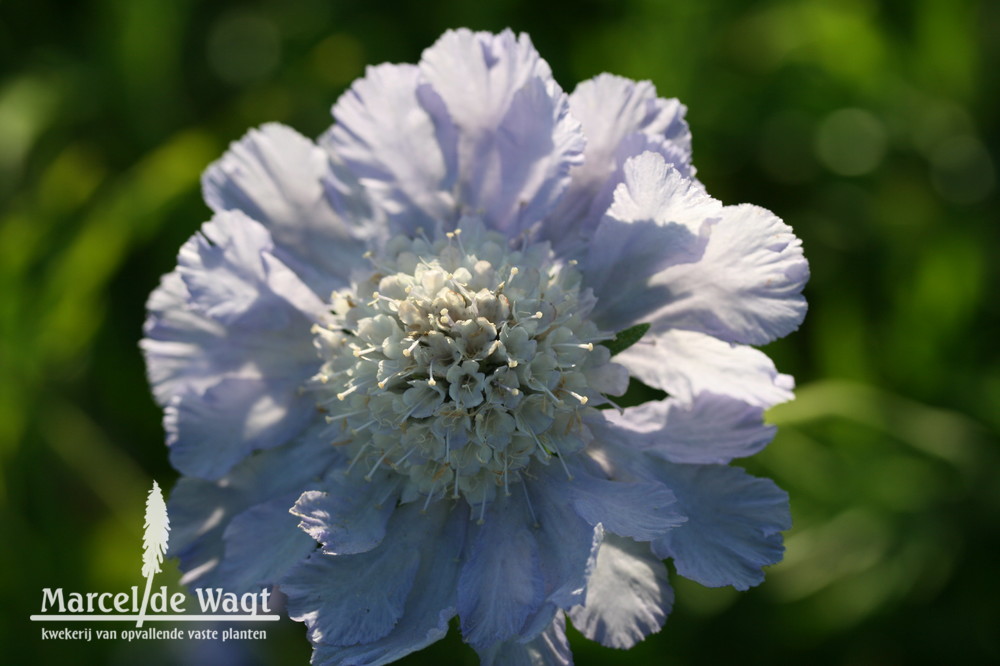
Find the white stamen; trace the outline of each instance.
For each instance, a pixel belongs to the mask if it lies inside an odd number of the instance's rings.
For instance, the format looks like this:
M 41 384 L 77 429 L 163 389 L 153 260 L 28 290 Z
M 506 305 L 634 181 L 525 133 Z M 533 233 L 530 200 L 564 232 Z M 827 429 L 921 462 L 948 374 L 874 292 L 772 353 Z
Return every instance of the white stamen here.
M 540 524 L 533 509 L 533 506 L 531 501 L 530 496 L 527 490 L 527 484 L 522 483 L 521 486 L 524 493 L 525 498 L 528 510 L 531 516 L 534 528 L 541 528 Z

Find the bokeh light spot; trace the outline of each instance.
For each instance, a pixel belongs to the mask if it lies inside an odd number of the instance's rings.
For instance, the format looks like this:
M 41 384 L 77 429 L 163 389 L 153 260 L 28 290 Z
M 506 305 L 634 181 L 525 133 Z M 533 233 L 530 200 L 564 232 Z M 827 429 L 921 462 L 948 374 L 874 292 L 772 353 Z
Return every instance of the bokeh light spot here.
M 845 176 L 857 176 L 869 173 L 877 168 L 885 155 L 887 144 L 886 130 L 882 122 L 870 112 L 855 108 L 846 108 L 833 112 L 821 123 L 816 136 L 816 152 L 819 159 L 830 171 Z
M 817 167 L 815 158 L 810 149 L 810 138 L 815 130 L 813 121 L 805 114 L 783 111 L 772 116 L 766 123 L 761 134 L 761 141 L 759 149 L 759 161 L 768 175 L 781 182 L 793 184 L 808 182 L 817 176 Z
M 316 46 L 312 53 L 312 65 L 317 77 L 324 82 L 334 85 L 345 85 L 362 75 L 365 61 L 363 47 L 355 37 L 345 34 L 335 34 L 326 38 Z
M 223 81 L 236 86 L 247 85 L 264 79 L 275 70 L 280 61 L 281 53 L 280 37 L 277 28 L 270 20 L 256 13 L 241 12 L 223 16 L 213 27 L 208 39 L 207 50 L 208 62 L 213 72 Z
M 983 200 L 992 192 L 995 182 L 995 170 L 990 156 L 981 142 L 972 135 L 959 135 L 942 142 L 932 151 L 930 157 L 932 182 L 937 192 L 948 201 L 958 204 L 972 204 Z

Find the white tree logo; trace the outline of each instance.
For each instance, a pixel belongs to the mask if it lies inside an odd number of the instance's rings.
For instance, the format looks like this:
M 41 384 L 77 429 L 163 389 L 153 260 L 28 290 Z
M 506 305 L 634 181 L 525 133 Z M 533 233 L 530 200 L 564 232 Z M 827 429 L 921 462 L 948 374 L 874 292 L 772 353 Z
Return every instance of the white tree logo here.
M 142 627 L 151 589 L 153 576 L 161 571 L 161 564 L 167 548 L 170 526 L 166 507 L 159 485 L 154 481 L 146 502 L 143 543 L 142 574 L 146 579 L 146 586 L 136 627 Z

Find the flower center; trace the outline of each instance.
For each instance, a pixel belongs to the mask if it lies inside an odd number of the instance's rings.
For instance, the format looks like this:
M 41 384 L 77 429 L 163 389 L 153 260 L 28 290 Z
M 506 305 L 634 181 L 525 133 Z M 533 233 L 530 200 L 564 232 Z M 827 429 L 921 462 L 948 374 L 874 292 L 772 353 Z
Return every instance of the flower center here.
M 507 491 L 534 461 L 546 464 L 579 451 L 589 440 L 581 412 L 608 401 L 602 393 L 611 367 L 609 350 L 594 343 L 609 337 L 587 319 L 596 299 L 580 286 L 580 274 L 570 265 L 556 262 L 547 243 L 512 251 L 505 236 L 486 230 L 479 221 L 465 219 L 458 229 L 435 243 L 423 238 L 395 237 L 381 256 L 371 258 L 376 270 L 366 281 L 332 296 L 333 323 L 313 329 L 324 365 L 311 384 L 320 393 L 318 403 L 352 458 L 351 468 L 365 466 L 367 478 L 385 466 L 404 477 L 403 502 L 425 494 L 426 501 L 449 494 L 475 504 L 491 501 L 499 487 Z

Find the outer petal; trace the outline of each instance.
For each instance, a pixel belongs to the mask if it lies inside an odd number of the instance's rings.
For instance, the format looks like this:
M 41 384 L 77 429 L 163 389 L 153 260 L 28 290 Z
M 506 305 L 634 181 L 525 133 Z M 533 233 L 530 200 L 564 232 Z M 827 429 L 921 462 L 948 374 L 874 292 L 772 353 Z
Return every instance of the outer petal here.
M 205 389 L 216 381 L 217 376 L 227 369 L 238 368 L 243 364 L 243 355 L 239 346 L 221 344 L 226 335 L 225 326 L 190 309 L 191 296 L 178 271 L 164 275 L 158 288 L 154 290 L 147 302 L 148 316 L 144 326 L 145 337 L 139 344 L 146 358 L 148 376 L 155 398 L 160 405 L 166 405 L 181 391 L 192 388 Z
M 661 560 L 651 553 L 648 545 L 612 535 L 608 537 L 599 552 L 596 566 L 588 584 L 586 604 L 570 610 L 570 616 L 575 627 L 585 636 L 606 646 L 621 649 L 630 648 L 650 634 L 660 631 L 672 607 L 674 595 L 668 581 L 667 571 Z
M 220 479 L 237 463 L 255 450 L 271 448 L 288 441 L 304 430 L 315 416 L 315 409 L 307 400 L 295 394 L 302 381 L 293 379 L 266 379 L 225 377 L 203 392 L 191 391 L 180 395 L 163 410 L 171 463 L 184 474 L 210 479 Z
M 561 611 L 556 614 L 546 630 L 530 641 L 524 642 L 509 641 L 479 652 L 482 666 L 571 666 L 573 662 L 572 655 L 565 631 L 565 617 Z
M 457 158 L 453 126 L 439 101 L 425 91 L 421 94 L 418 67 L 411 65 L 385 65 L 368 68 L 365 78 L 356 81 L 334 106 L 333 113 L 336 123 L 320 142 L 347 167 L 397 230 L 411 234 L 421 227 L 429 231 L 435 230 L 445 221 L 457 219 L 453 187 L 457 177 Z
M 535 49 L 527 34 L 516 36 L 508 29 L 497 35 L 460 29 L 447 32 L 423 53 L 420 66 L 426 81 L 431 84 L 444 101 L 457 125 L 479 132 L 489 131 L 497 126 L 509 108 L 516 92 L 534 78 L 551 79 L 551 70 Z
M 250 451 L 282 444 L 301 430 L 312 414 L 311 400 L 298 394 L 298 388 L 319 366 L 308 329 L 324 316 L 322 303 L 273 253 L 270 236 L 262 226 L 238 212 L 220 213 L 181 248 L 177 272 L 166 277 L 149 302 L 150 312 L 142 344 L 156 398 L 166 406 L 165 420 L 173 463 L 184 473 L 216 479 Z
M 705 252 L 700 261 L 670 266 L 654 279 L 654 283 L 666 285 L 672 295 L 665 305 L 649 315 L 648 320 L 654 323 L 654 328 L 679 328 L 701 331 L 730 342 L 750 344 L 763 344 L 789 333 L 798 327 L 805 315 L 806 303 L 801 292 L 809 276 L 809 270 L 799 241 L 789 227 L 767 210 L 751 205 L 724 207 L 718 222 L 713 225 Z
M 793 380 L 790 376 L 779 374 L 770 359 L 763 353 L 749 347 L 731 345 L 710 336 L 690 331 L 670 331 L 659 335 L 649 335 L 617 356 L 616 361 L 626 366 L 632 375 L 651 386 L 664 390 L 681 402 L 691 404 L 696 395 L 707 392 L 728 396 L 754 406 L 767 407 L 792 399 Z
M 545 238 L 550 239 L 557 254 L 569 259 L 585 258 L 592 249 L 596 230 L 614 200 L 614 192 L 625 177 L 625 165 L 633 158 L 648 153 L 660 155 L 666 164 L 676 169 L 683 178 L 691 178 L 696 187 L 701 187 L 700 183 L 693 181 L 693 167 L 687 167 L 686 155 L 673 144 L 659 137 L 638 133 L 634 133 L 627 136 L 619 145 L 611 163 L 615 168 L 602 187 L 592 195 L 585 195 L 590 208 L 584 213 L 565 212 L 561 207 L 572 205 L 567 196 L 560 200 L 560 208 L 547 220 L 543 230 Z M 559 231 L 567 224 L 572 230 Z
M 656 282 L 656 277 L 671 266 L 699 262 L 708 242 L 709 224 L 721 212 L 721 205 L 706 194 L 700 184 L 684 178 L 658 154 L 645 153 L 639 157 L 629 160 L 625 167 L 625 181 L 615 189 L 615 201 L 596 229 L 585 260 L 582 264 L 586 284 L 592 288 L 599 300 L 593 314 L 596 323 L 608 330 L 618 330 L 645 320 L 664 302 L 671 298 L 670 286 Z
M 315 541 L 298 529 L 296 519 L 289 514 L 289 506 L 297 499 L 294 492 L 255 506 L 233 518 L 224 532 L 225 557 L 219 567 L 217 576 L 228 583 L 225 590 L 240 594 L 253 591 L 259 592 L 262 586 L 277 583 L 289 569 L 307 557 L 316 547 Z
M 752 455 L 760 450 L 773 439 L 777 428 L 763 423 L 764 409 L 727 396 L 705 392 L 695 395 L 691 403 L 671 398 L 628 408 L 621 413 L 610 410 L 604 413 L 608 426 L 591 425 L 602 430 L 597 435 L 659 456 L 676 463 L 726 463 L 734 458 Z
M 549 470 L 545 482 L 552 487 L 552 493 L 564 497 L 584 520 L 593 525 L 600 523 L 611 533 L 647 541 L 659 536 L 668 530 L 684 522 L 684 516 L 680 513 L 674 497 L 668 488 L 657 482 L 621 482 L 603 478 L 580 463 L 568 462 L 573 478 L 568 480 L 554 470 Z
M 324 482 L 322 491 L 309 491 L 301 495 L 291 510 L 292 514 L 300 519 L 299 526 L 303 531 L 322 544 L 324 553 L 334 555 L 356 554 L 371 551 L 385 538 L 387 523 L 395 508 L 398 492 L 394 479 L 387 479 L 385 473 L 370 481 L 365 481 L 359 473 L 352 476 L 345 474 L 346 468 L 337 468 L 328 475 Z
M 420 513 L 418 505 L 407 505 L 397 510 L 410 518 L 414 528 L 406 537 L 406 547 L 420 553 L 420 563 L 401 617 L 389 633 L 377 640 L 348 647 L 333 646 L 326 643 L 316 643 L 313 658 L 313 664 L 335 664 L 345 666 L 386 664 L 443 638 L 447 632 L 449 620 L 455 615 L 456 589 L 460 566 L 460 559 L 468 522 L 468 514 L 464 506 L 451 507 L 446 502 L 438 502 L 430 507 L 426 514 Z
M 328 467 L 338 459 L 339 453 L 314 431 L 291 443 L 252 455 L 239 464 L 225 477 L 217 481 L 209 481 L 188 477 L 181 478 L 171 492 L 168 505 L 172 526 L 169 555 L 180 557 L 181 569 L 187 573 L 181 581 L 185 584 L 197 582 L 201 586 L 236 587 L 237 580 L 230 580 L 229 576 L 237 573 L 234 567 L 227 567 L 224 574 L 222 565 L 235 551 L 226 552 L 227 546 L 223 536 L 231 522 L 250 508 L 286 497 L 290 498 L 285 506 L 286 513 L 300 492 L 316 485 Z M 249 582 L 239 573 L 238 578 L 253 588 L 265 584 L 265 580 Z M 289 516 L 294 527 L 294 517 Z
M 691 135 L 684 117 L 686 108 L 675 99 L 658 99 L 654 86 L 647 81 L 637 82 L 608 74 L 601 74 L 593 79 L 580 83 L 570 97 L 570 109 L 573 116 L 581 122 L 587 142 L 583 163 L 571 171 L 572 180 L 565 196 L 543 230 L 543 237 L 551 241 L 558 253 L 589 238 L 611 203 L 614 186 L 621 181 L 624 161 L 647 150 L 660 153 L 686 177 L 694 177 L 691 165 Z
M 537 542 L 542 575 L 544 580 L 545 602 L 528 621 L 520 633 L 521 636 L 534 636 L 550 625 L 558 611 L 582 603 L 586 590 L 587 581 L 596 560 L 598 549 L 605 535 L 602 524 L 592 524 L 582 518 L 558 486 L 548 483 L 549 473 L 563 474 L 562 468 L 541 472 L 539 480 L 524 485 L 536 522 L 533 526 L 533 535 Z
M 237 212 L 217 215 L 180 249 L 177 270 L 165 276 L 148 301 L 149 316 L 143 327 L 147 337 L 140 343 L 146 355 L 154 395 L 163 406 L 182 391 L 209 388 L 219 376 L 272 377 L 298 376 L 297 366 L 315 363 L 315 352 L 311 349 L 310 324 L 323 318 L 323 305 L 293 273 L 271 254 L 274 248 L 270 236 L 260 224 Z
M 466 559 L 461 572 L 458 589 L 458 608 L 463 636 L 475 648 L 482 649 L 518 636 L 530 618 L 541 606 L 545 596 L 544 578 L 538 544 L 531 530 L 530 514 L 522 496 L 516 494 L 509 497 L 500 495 L 491 503 L 484 522 L 472 531 Z
M 595 314 L 599 324 L 618 326 L 644 321 L 653 324 L 653 331 L 680 328 L 708 333 L 730 342 L 761 344 L 791 332 L 801 323 L 806 307 L 801 291 L 808 278 L 808 266 L 803 257 L 800 242 L 780 220 L 766 210 L 749 205 L 724 207 L 706 194 L 699 184 L 686 179 L 658 154 L 645 153 L 626 162 L 623 182 L 615 191 L 614 202 L 597 229 L 585 264 L 589 282 L 599 299 Z M 620 298 L 620 293 L 629 293 L 629 299 Z M 691 236 L 681 233 L 685 227 Z
M 673 557 L 679 574 L 710 587 L 731 585 L 740 591 L 763 582 L 762 567 L 775 564 L 781 560 L 783 552 L 781 531 L 791 527 L 787 494 L 769 480 L 752 477 L 739 468 L 713 465 L 675 465 L 661 461 L 656 468 L 657 475 L 673 489 L 689 518 L 688 522 L 653 542 L 653 551 L 658 557 Z
M 525 34 L 517 38 L 509 30 L 497 35 L 462 30 L 448 32 L 423 54 L 419 70 L 447 112 L 455 130 L 459 176 L 457 185 L 462 213 L 481 214 L 490 226 L 514 236 L 545 217 L 565 190 L 571 166 L 581 163 L 584 143 L 578 122 L 570 116 L 568 99 L 551 77 L 551 72 Z
M 691 132 L 685 119 L 686 107 L 676 99 L 659 98 L 653 84 L 648 81 L 636 82 L 626 78 L 605 73 L 579 84 L 570 97 L 571 111 L 583 126 L 588 142 L 586 154 L 587 162 L 595 163 L 577 170 L 573 175 L 584 180 L 598 180 L 609 175 L 606 159 L 614 154 L 621 142 L 634 133 L 663 138 L 675 146 L 686 156 L 686 163 L 677 167 L 690 166 L 691 144 Z
M 311 642 L 339 646 L 370 643 L 387 636 L 403 615 L 406 602 L 414 583 L 422 558 L 434 557 L 434 553 L 414 548 L 429 523 L 427 519 L 421 520 L 418 507 L 408 505 L 398 509 L 390 522 L 386 537 L 379 546 L 369 552 L 355 555 L 330 555 L 317 551 L 298 567 L 289 573 L 282 583 L 282 590 L 288 597 L 288 612 L 292 619 L 305 622 Z
M 547 483 L 547 478 L 542 478 L 537 482 L 528 484 L 532 507 L 538 522 L 535 535 L 539 548 L 547 601 L 560 608 L 568 608 L 582 602 L 586 588 L 586 583 L 605 532 L 601 526 L 594 526 L 581 518 L 558 489 Z
M 347 224 L 336 215 L 324 196 L 323 180 L 334 177 L 329 159 L 324 151 L 292 129 L 279 124 L 266 124 L 258 130 L 252 130 L 238 142 L 232 144 L 229 151 L 207 169 L 202 178 L 205 200 L 214 211 L 239 210 L 267 226 L 279 247 L 290 256 L 289 261 L 321 296 L 326 297 L 331 290 L 346 284 L 352 267 L 358 264 L 365 249 L 360 230 Z

